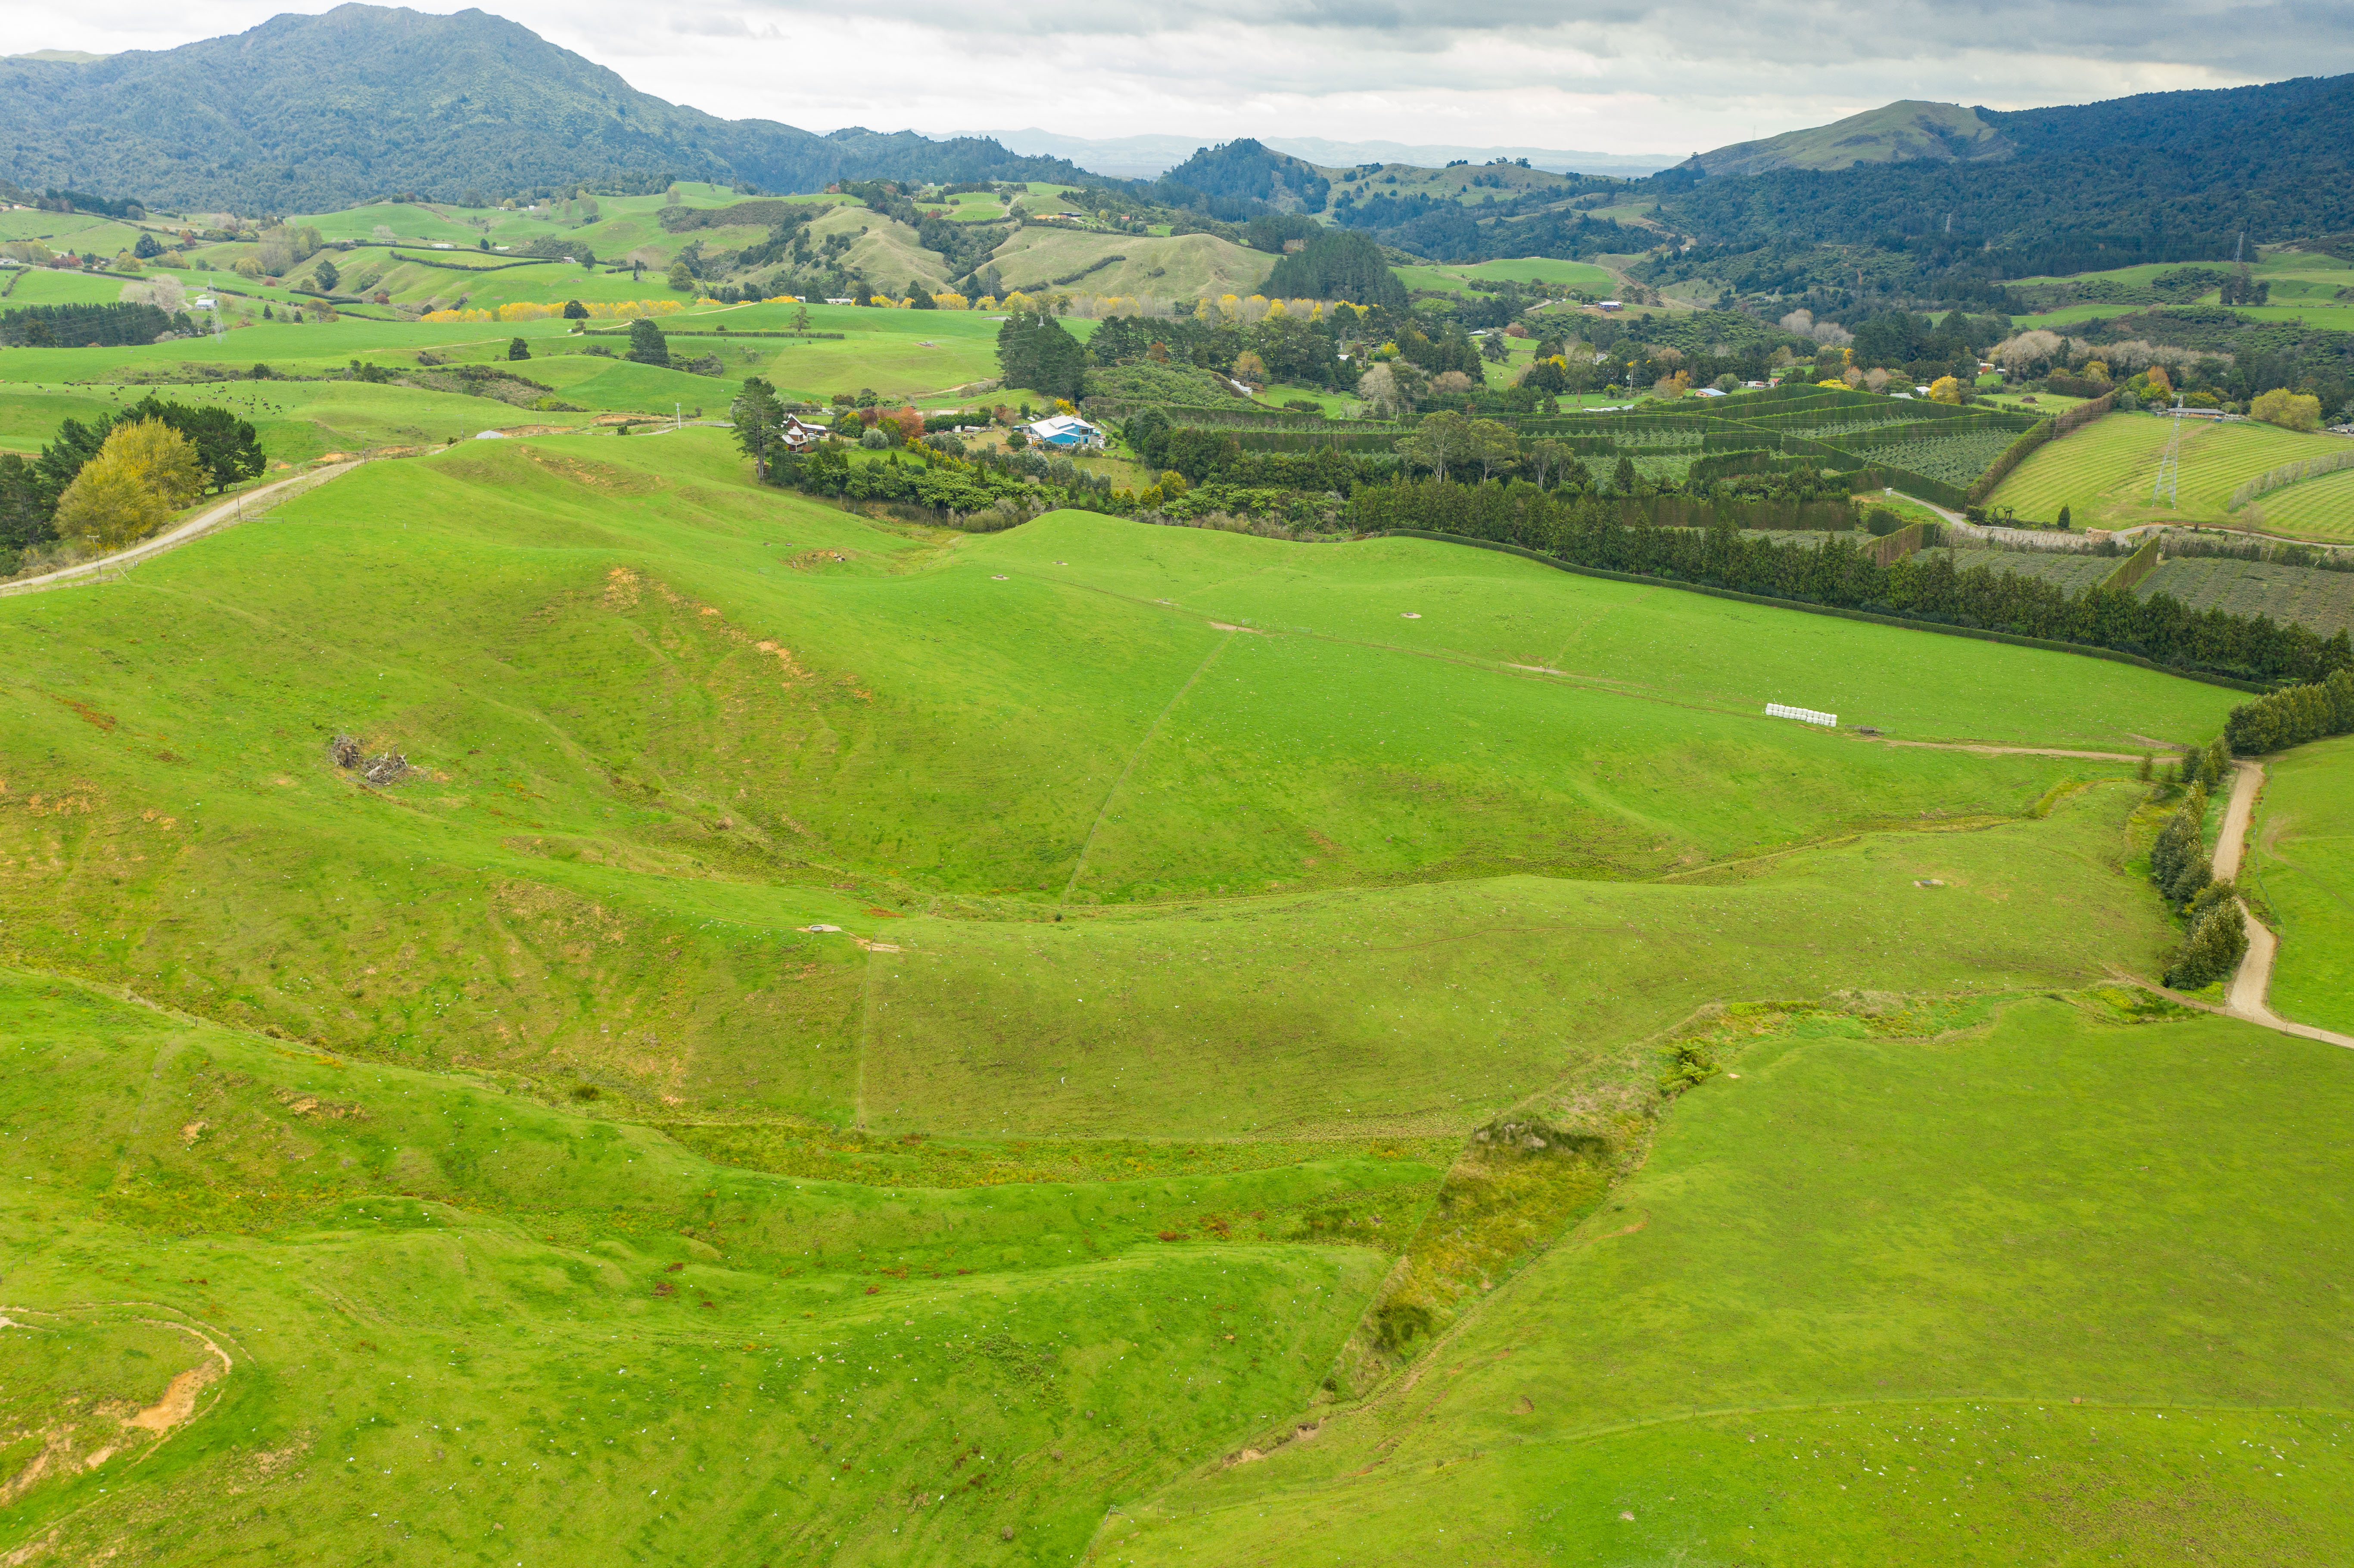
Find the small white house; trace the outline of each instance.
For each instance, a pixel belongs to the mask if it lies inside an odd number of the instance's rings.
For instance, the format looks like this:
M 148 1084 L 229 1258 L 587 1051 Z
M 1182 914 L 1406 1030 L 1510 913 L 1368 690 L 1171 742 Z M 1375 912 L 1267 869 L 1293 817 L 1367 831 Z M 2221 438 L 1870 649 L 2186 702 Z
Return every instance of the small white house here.
M 787 415 L 779 428 L 779 435 L 789 449 L 795 452 L 803 452 L 811 450 L 825 439 L 829 432 L 822 427 L 805 423 L 796 416 Z
M 1106 444 L 1103 431 L 1084 419 L 1072 415 L 1057 415 L 1034 421 L 1023 428 L 1032 444 L 1067 450 L 1101 449 Z

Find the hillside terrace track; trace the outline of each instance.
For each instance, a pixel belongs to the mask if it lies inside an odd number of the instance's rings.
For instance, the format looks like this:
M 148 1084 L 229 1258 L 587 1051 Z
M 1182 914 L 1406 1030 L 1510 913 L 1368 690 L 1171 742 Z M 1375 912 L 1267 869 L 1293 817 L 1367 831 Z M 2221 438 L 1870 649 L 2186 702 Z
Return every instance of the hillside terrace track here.
M 118 553 L 13 583 L 0 584 L 0 597 L 33 592 L 84 581 L 101 580 L 150 557 L 244 520 L 249 504 L 271 503 L 328 481 L 357 467 L 363 460 L 351 460 L 309 472 L 295 475 L 231 498 L 147 540 Z

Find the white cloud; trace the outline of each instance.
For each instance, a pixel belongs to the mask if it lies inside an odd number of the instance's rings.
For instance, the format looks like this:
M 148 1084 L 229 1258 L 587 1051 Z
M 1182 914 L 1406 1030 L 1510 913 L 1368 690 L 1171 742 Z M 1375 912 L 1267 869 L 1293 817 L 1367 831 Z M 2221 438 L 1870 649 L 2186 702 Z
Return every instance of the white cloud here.
M 1182 8 L 1127 0 L 1024 15 L 985 6 L 876 13 L 811 0 L 687 1 L 652 11 L 617 0 L 510 0 L 498 13 L 620 72 L 638 89 L 721 115 L 770 118 L 820 131 L 853 124 L 945 133 L 971 125 L 1035 124 L 1069 134 L 1290 135 L 1683 153 L 1827 121 L 1902 97 L 2018 107 L 2354 69 L 2354 6 L 2334 0 L 1890 0 L 1866 8 L 1829 0 L 1597 0 L 1572 14 L 1536 0 L 1201 0 Z M 41 37 L 16 24 L 16 48 L 153 48 L 245 29 L 275 14 L 270 4 L 207 0 L 168 7 L 143 0 L 99 0 L 44 16 Z

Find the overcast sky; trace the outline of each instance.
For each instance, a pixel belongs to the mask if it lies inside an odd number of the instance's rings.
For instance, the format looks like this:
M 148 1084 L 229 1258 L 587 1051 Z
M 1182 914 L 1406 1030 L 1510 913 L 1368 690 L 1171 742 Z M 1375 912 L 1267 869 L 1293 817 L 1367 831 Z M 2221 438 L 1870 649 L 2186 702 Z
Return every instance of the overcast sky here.
M 2354 0 L 1597 0 L 1582 7 L 1521 0 L 1203 0 L 1179 5 L 1109 0 L 1055 6 L 848 6 L 809 0 L 677 0 L 653 6 L 607 0 L 505 0 L 491 9 L 616 70 L 640 90 L 726 117 L 764 116 L 821 132 L 852 124 L 935 132 L 1031 126 L 1091 138 L 1152 132 L 1215 139 L 1263 134 L 1680 154 L 1831 120 L 1900 98 L 2014 108 L 2354 70 Z M 84 0 L 70 7 L 0 0 L 12 48 L 155 49 L 249 27 L 287 7 L 240 0 Z

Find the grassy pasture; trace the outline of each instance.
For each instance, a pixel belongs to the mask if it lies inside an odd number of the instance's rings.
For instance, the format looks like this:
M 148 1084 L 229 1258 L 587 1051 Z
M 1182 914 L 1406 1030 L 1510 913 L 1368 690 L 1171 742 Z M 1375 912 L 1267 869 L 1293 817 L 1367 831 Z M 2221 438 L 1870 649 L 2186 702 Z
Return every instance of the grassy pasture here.
M 900 954 L 876 959 L 863 1103 L 870 1126 L 1020 1137 L 1457 1135 L 1559 1080 L 1592 1071 L 1601 1052 L 1666 1028 L 1715 996 L 1819 995 L 1848 982 L 1896 991 L 2083 983 L 2110 962 L 2145 969 L 2168 938 L 2152 914 L 2134 909 L 2116 865 L 2134 789 L 2105 786 L 2042 821 L 1975 832 L 1891 833 L 1794 856 L 1731 879 L 1662 885 L 1512 878 L 1240 902 L 1050 923 L 895 922 Z
M 2349 1369 L 2333 1329 L 2348 1245 L 2348 1193 L 2331 1176 L 2342 1118 L 2354 1109 L 2354 1055 L 2210 1016 L 2128 1024 L 2105 1007 L 2033 998 L 1974 1028 L 1894 1014 L 1734 1021 L 1723 1073 L 1678 1103 L 1642 1171 L 1486 1304 L 1408 1393 L 1321 1410 L 1321 1431 L 1253 1465 L 1209 1465 L 1112 1521 L 1095 1555 L 1104 1563 L 1257 1563 L 1276 1542 L 1330 1543 L 1346 1563 L 1735 1562 L 1766 1564 L 2241 1561 L 2325 1564 L 2354 1499 Z
M 57 251 L 95 249 L 110 255 L 122 244 L 135 243 L 136 229 L 97 215 L 61 213 L 35 209 L 12 209 L 0 212 L 0 241 L 38 240 Z
M 926 208 L 941 208 L 951 222 L 983 222 L 1002 220 L 1007 214 L 1008 205 L 994 192 L 967 192 L 922 203 Z
M 2210 1162 L 2296 1181 L 2293 1230 L 2345 1234 L 2299 1132 L 2343 1119 L 2336 1079 L 2207 1080 L 2255 1054 L 2210 1022 L 2126 1028 L 2026 1002 L 1989 1035 L 1929 1040 L 1980 1000 L 2152 969 L 2174 934 L 2137 877 L 2131 764 L 1895 747 L 1761 716 L 1779 698 L 1908 737 L 2137 750 L 2137 734 L 2203 741 L 2239 694 L 2114 664 L 1576 577 L 1497 554 L 1408 539 L 1322 547 L 1059 513 L 995 536 L 885 524 L 752 483 L 724 430 L 485 441 L 367 467 L 103 586 L 0 602 L 0 960 L 122 986 L 211 1022 L 148 1012 L 21 969 L 0 974 L 0 1228 L 17 1329 L 0 1331 L 0 1417 L 71 1458 L 0 1518 L 0 1552 L 51 1536 L 61 1557 L 185 1558 L 190 1540 L 281 1558 L 332 1531 L 392 1562 L 669 1558 L 1039 1563 L 1234 1542 L 1342 1501 L 1343 1531 L 1286 1539 L 1448 1559 L 1433 1528 L 1530 1531 L 1707 1455 L 1713 1539 L 1766 1519 L 1754 1417 L 1603 1430 L 1682 1411 L 1696 1376 L 1746 1411 L 1775 1376 L 1819 1404 L 1914 1361 L 1967 1302 L 2030 1335 L 2034 1374 L 2148 1255 L 2142 1231 L 2276 1285 L 2249 1359 L 2289 1381 L 2326 1361 L 2306 1273 L 2335 1278 L 2337 1245 L 2258 1258 L 2258 1196 L 2136 1215 L 2044 1319 L 2024 1319 L 2077 1167 L 2128 1186 L 2121 1148 L 2206 1160 L 2169 1095 L 2200 1082 L 2200 1123 L 2272 1140 Z M 1297 1423 L 1409 1238 L 1428 1234 L 1463 1131 L 1515 1104 L 1569 1119 L 1585 1088 L 1656 1103 L 1649 1036 L 1708 1003 L 1847 991 L 1949 998 L 1899 1023 L 1802 1014 L 1681 1103 L 1636 1202 L 1652 1274 L 1594 1279 L 1557 1248 L 1493 1296 L 1416 1407 L 1482 1391 L 1354 1488 L 1299 1466 L 1359 1443 L 1344 1429 L 1225 1476 L 1288 1488 L 1202 1520 L 1187 1472 Z M 289 362 L 533 341 L 527 372 L 576 402 L 727 384 L 568 353 L 558 326 L 426 329 L 250 328 Z M 843 340 L 673 343 L 818 364 L 869 386 L 889 355 L 981 354 L 996 325 L 974 314 L 811 309 Z M 223 384 L 270 436 L 423 423 L 412 388 L 279 381 Z M 147 1402 L 204 1353 L 174 1322 L 210 1334 L 236 1363 L 171 1443 L 101 1461 L 97 1401 Z M 2129 1319 L 2102 1367 L 2143 1373 L 2142 1335 L 2213 1308 L 2205 1282 Z M 2130 1447 L 2064 1450 L 2122 1488 L 2190 1455 L 2170 1430 Z M 2004 1466 L 2015 1436 L 1960 1409 L 1954 1379 L 1898 1391 Z M 407 755 L 404 782 L 366 789 L 328 759 L 332 735 Z M 1946 1213 L 1976 1202 L 2031 1244 L 2026 1272 L 1982 1268 L 1991 1241 Z M 1879 1404 L 1808 1430 L 1877 1456 L 1896 1430 Z M 1765 1214 L 1808 1216 L 1832 1262 L 1791 1269 Z M 22 382 L 41 419 L 137 389 Z M 1444 1445 L 1475 1427 L 1511 1495 L 1478 1490 Z M 1491 1385 L 1506 1344 L 1534 1372 L 1532 1427 Z M 2286 1442 L 2291 1417 L 2226 1413 L 2233 1436 Z M 2186 1042 L 2163 1063 L 2111 1063 L 2110 1040 Z M 1836 1507 L 1829 1498 L 1771 1515 L 1797 1532 Z M 780 325 L 790 306 L 690 318 Z M 1946 1344 L 1932 1370 L 1998 1365 Z
M 2101 747 L 2120 746 L 2135 725 L 2105 715 L 2133 709 L 2161 728 L 2138 732 L 2190 740 L 2215 733 L 2234 695 L 2106 662 L 1765 609 L 1667 588 L 1581 578 L 1495 553 L 1405 538 L 1309 547 L 1200 530 L 1165 529 L 1088 515 L 1058 513 L 1021 529 L 972 541 L 965 550 L 998 569 L 1079 585 L 1222 621 L 1362 646 L 1564 673 L 1562 677 L 1676 705 L 1750 715 L 1773 700 L 1819 707 L 1904 738 Z M 2031 687 L 2040 699 L 2022 703 L 2014 693 Z
M 2337 543 L 2354 542 L 2354 471 L 2338 471 L 2264 493 L 2242 510 L 2237 521 L 2292 536 Z
M 1206 234 L 1159 237 L 1106 234 L 1028 226 L 1012 234 L 990 258 L 1009 287 L 1039 284 L 1076 292 L 1187 299 L 1231 293 L 1245 297 L 1262 291 L 1278 258 Z M 1050 282 L 1115 255 L 1127 259 L 1064 286 Z
M 721 431 L 482 443 L 364 470 L 101 588 L 0 603 L 17 757 L 0 829 L 17 870 L 4 900 L 19 954 L 135 980 L 143 992 L 417 1060 L 475 1059 L 589 1076 L 618 1092 L 847 1118 L 866 966 L 848 938 L 801 934 L 817 922 L 875 938 L 929 909 L 1036 920 L 1067 885 L 1079 906 L 1470 880 L 1533 871 L 1632 878 L 1786 850 L 1863 829 L 2018 818 L 2067 779 L 2120 775 L 2126 767 L 1888 748 L 1759 717 L 1781 674 L 1836 668 L 1859 673 L 1804 688 L 1903 735 L 2119 746 L 2123 730 L 2203 740 L 2232 694 L 2125 667 L 1575 578 L 1494 555 L 1404 540 L 1340 550 L 1062 516 L 990 538 L 919 541 L 749 483 Z M 388 794 L 357 790 L 322 760 L 335 732 L 405 751 L 425 776 Z M 1659 650 L 1713 647 L 1722 659 L 1670 673 Z M 1233 617 L 1314 631 L 1276 637 L 1216 630 Z M 516 952 L 483 948 L 489 925 L 514 927 Z M 1236 999 L 1235 1029 L 1280 1033 Z
M 489 429 L 581 422 L 581 415 L 535 412 L 496 400 L 393 385 L 345 382 L 218 382 L 197 389 L 164 386 L 153 388 L 159 396 L 225 407 L 252 423 L 272 464 L 302 463 L 332 451 L 356 452 L 374 448 L 435 446 Z M 0 447 L 32 452 L 55 439 L 59 421 L 117 411 L 145 396 L 147 387 L 12 387 L 0 399 Z
M 1543 258 L 1499 260 L 1466 265 L 1438 265 L 1394 268 L 1394 272 L 1408 289 L 1427 289 L 1460 293 L 1470 281 L 1541 281 L 1564 285 L 1608 297 L 1618 289 L 1618 280 L 1611 272 L 1589 263 Z
M 1921 552 L 1925 556 L 1944 556 L 1951 557 L 1957 571 L 1982 568 L 2045 579 L 2073 594 L 2098 583 L 2115 570 L 2119 563 L 2116 557 L 2052 551 L 1941 548 Z
M 2243 875 L 2275 919 L 2282 939 L 2270 1001 L 2282 1016 L 2346 1033 L 2354 1033 L 2354 741 L 2340 737 L 2299 747 L 2271 763 Z
M 2077 526 L 2117 527 L 2168 519 L 2218 524 L 2232 520 L 2223 508 L 2234 489 L 2274 467 L 2341 450 L 2344 438 L 2302 434 L 2252 421 L 2183 421 L 2178 506 L 2153 503 L 2150 490 L 2174 421 L 2151 414 L 2112 414 L 2038 450 L 2008 476 L 1988 499 L 1990 506 L 2012 506 L 2021 515 L 2049 520 L 2065 504 Z M 2341 520 L 2323 517 L 2310 523 L 2316 537 L 2354 537 L 2354 514 Z
M 1408 1158 L 1341 1157 L 1238 1174 L 904 1192 L 716 1167 L 649 1130 L 560 1112 L 456 1079 L 351 1064 L 7 971 L 0 1227 L 10 1251 L 12 1326 L 0 1334 L 0 1412 L 68 1458 L 11 1501 L 0 1545 L 51 1541 L 67 1560 L 101 1550 L 141 1561 L 302 1556 L 330 1532 L 390 1562 L 513 1563 L 516 1552 L 725 1554 L 744 1546 L 843 1561 L 1068 1562 L 1115 1497 L 1131 1495 L 1302 1401 L 1387 1260 L 1377 1247 L 1326 1240 L 1353 1213 L 1416 1213 L 1438 1172 Z M 232 1361 L 169 1443 L 144 1447 L 92 1402 L 140 1408 L 209 1360 L 201 1334 Z M 1225 1241 L 1201 1222 L 1229 1215 L 1245 1234 Z
M 126 280 L 56 269 L 26 269 L 0 305 L 0 311 L 35 305 L 68 303 L 109 303 L 120 301 Z

